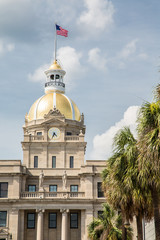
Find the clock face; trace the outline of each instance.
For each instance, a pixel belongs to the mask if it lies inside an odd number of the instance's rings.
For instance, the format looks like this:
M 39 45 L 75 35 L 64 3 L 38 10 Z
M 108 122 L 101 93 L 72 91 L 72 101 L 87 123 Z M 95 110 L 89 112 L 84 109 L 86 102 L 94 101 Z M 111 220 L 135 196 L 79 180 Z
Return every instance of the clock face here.
M 48 135 L 49 139 L 54 140 L 55 140 L 59 139 L 60 135 L 60 130 L 57 128 L 53 128 L 55 127 L 51 128 L 48 130 Z

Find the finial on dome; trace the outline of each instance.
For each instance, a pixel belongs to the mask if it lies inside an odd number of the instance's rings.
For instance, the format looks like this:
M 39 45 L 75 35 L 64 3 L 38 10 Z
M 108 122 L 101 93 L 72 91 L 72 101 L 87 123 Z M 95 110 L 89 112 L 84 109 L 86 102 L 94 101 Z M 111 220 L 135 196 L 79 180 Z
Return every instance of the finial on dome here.
M 57 60 L 54 60 L 54 61 L 50 67 L 48 68 L 51 70 L 60 70 L 58 69 L 62 70 L 61 66 L 59 66 L 61 65 L 57 63 Z

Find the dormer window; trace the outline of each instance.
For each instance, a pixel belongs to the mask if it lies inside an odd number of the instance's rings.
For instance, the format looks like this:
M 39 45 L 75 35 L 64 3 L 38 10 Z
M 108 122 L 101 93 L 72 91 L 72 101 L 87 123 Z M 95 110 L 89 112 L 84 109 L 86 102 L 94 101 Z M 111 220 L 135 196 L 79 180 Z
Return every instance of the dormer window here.
M 56 75 L 56 79 L 60 79 L 60 77 L 57 73 Z
M 54 80 L 54 75 L 52 75 L 51 74 L 50 79 Z

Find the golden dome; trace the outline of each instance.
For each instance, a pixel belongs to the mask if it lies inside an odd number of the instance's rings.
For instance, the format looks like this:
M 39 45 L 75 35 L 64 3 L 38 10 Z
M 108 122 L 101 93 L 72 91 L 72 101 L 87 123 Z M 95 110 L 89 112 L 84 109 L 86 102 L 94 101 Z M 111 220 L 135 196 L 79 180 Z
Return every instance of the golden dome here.
M 56 60 L 55 59 L 53 63 L 49 68 L 49 70 L 62 70 L 61 66 L 58 64 Z
M 45 114 L 48 114 L 50 110 L 52 110 L 56 107 L 65 117 L 66 119 L 70 119 L 80 121 L 81 119 L 80 111 L 75 103 L 65 95 L 60 93 L 54 92 L 50 93 L 49 93 L 43 96 L 34 102 L 34 103 L 31 107 L 28 114 L 28 121 L 36 120 L 39 119 L 43 119 Z

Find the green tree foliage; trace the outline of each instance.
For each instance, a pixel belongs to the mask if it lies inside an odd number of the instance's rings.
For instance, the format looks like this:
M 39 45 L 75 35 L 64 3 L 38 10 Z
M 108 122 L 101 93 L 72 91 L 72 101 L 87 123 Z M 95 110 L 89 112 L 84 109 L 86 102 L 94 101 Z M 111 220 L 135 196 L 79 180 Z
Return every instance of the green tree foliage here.
M 159 204 L 160 198 L 159 200 L 160 188 L 160 85 L 158 85 L 156 89 L 154 102 L 144 102 L 140 110 L 138 118 L 138 140 L 139 154 L 139 171 L 140 169 L 139 179 L 142 186 L 146 189 L 150 189 L 152 195 L 154 212 L 155 229 L 156 235 L 156 240 L 160 240 L 160 223 Z
M 121 227 L 121 223 L 120 216 L 118 216 L 115 212 L 109 205 L 110 204 L 105 203 L 104 205 L 103 203 L 103 211 L 102 215 L 98 218 L 93 220 L 88 227 L 88 234 L 91 240 L 122 240 L 122 231 L 118 228 Z M 131 229 L 129 229 L 129 236 L 128 240 L 131 239 Z
M 132 221 L 134 215 L 136 217 L 137 221 L 138 235 L 138 239 L 141 240 L 143 239 L 142 226 L 142 219 L 145 215 L 149 220 L 152 215 L 152 203 L 151 192 L 139 184 L 139 176 L 138 159 L 139 151 L 137 146 L 137 142 L 133 135 L 128 127 L 125 127 L 116 134 L 114 138 L 113 151 L 113 155 L 107 160 L 106 169 L 102 172 L 103 183 L 103 187 L 107 201 L 111 204 L 114 209 L 120 209 L 122 213 L 122 222 L 123 220 L 122 229 L 122 239 L 126 239 L 126 231 L 124 227 L 125 220 L 126 222 Z

